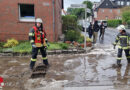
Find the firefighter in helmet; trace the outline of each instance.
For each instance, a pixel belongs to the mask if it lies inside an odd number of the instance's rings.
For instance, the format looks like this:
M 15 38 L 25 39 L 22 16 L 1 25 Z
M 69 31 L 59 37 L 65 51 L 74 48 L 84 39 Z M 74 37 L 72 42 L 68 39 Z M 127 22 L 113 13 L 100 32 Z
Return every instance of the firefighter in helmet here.
M 129 40 L 130 34 L 126 32 L 125 27 L 124 25 L 121 25 L 116 28 L 119 30 L 119 33 L 116 38 L 114 45 L 115 47 L 118 43 L 119 45 L 118 50 L 117 61 L 117 65 L 120 66 L 121 66 L 122 53 L 124 49 L 125 53 L 125 54 L 127 58 L 128 63 L 130 63 L 130 59 L 129 48 Z
M 46 37 L 46 33 L 44 29 L 43 28 L 43 22 L 41 18 L 37 18 L 35 22 L 35 26 L 32 26 L 34 27 L 30 29 L 29 36 L 29 40 L 32 46 L 32 57 L 30 63 L 30 68 L 32 71 L 35 65 L 38 53 L 38 52 L 40 48 L 40 51 L 42 55 L 43 64 L 46 64 L 44 65 L 49 66 L 47 56 L 46 50 L 46 46 L 47 44 L 45 43 L 48 43 Z

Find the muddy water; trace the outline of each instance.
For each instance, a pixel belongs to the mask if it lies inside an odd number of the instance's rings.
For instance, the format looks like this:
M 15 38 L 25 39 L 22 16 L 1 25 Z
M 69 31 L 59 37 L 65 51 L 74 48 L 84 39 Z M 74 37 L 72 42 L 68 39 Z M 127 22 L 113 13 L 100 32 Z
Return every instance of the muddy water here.
M 22 57 L 0 57 L 0 74 L 4 79 L 5 86 L 2 90 L 96 90 L 130 90 L 130 65 L 127 65 L 127 62 L 123 52 L 122 68 L 118 68 L 115 66 L 116 62 L 117 49 L 115 50 L 114 50 L 112 45 L 111 44 L 114 40 L 115 36 L 111 32 L 113 31 L 106 31 L 106 35 L 105 37 L 106 41 L 94 45 L 94 49 L 90 52 L 84 54 L 76 55 L 71 54 L 69 55 L 54 55 L 48 56 L 49 62 L 51 66 L 47 72 L 45 77 L 41 78 L 31 79 L 30 76 L 29 68 L 30 56 Z M 41 56 L 38 56 L 37 62 L 36 66 L 37 65 L 42 62 L 41 60 Z
M 128 65 L 125 57 L 124 56 L 122 62 L 122 66 L 121 68 L 117 68 L 115 64 L 116 64 L 116 51 L 118 50 L 114 50 L 110 45 L 101 46 L 101 44 L 97 44 L 95 49 L 85 55 L 82 55 L 82 57 L 79 57 L 79 59 L 81 63 L 81 65 L 75 69 L 74 70 L 76 74 L 74 75 L 74 79 L 64 86 L 67 87 L 89 87 L 101 86 L 107 86 L 100 90 L 121 90 L 130 90 L 130 65 Z M 111 87 L 107 87 L 108 86 L 110 86 Z M 93 90 L 92 87 L 91 90 Z M 109 88 L 107 89 L 105 88 Z M 125 86 L 126 85 L 128 86 Z
M 56 86 L 57 85 L 62 86 L 61 82 L 57 82 L 56 81 L 62 81 L 69 80 L 73 80 L 74 76 L 73 75 L 69 75 L 66 73 L 65 72 L 69 70 L 71 70 L 79 66 L 80 66 L 80 61 L 76 60 L 72 60 L 78 57 L 80 56 L 78 55 L 51 55 L 53 56 L 48 56 L 49 62 L 51 66 L 47 72 L 45 77 L 44 78 L 40 78 L 32 79 L 30 78 L 31 74 L 29 70 L 29 68 L 30 56 L 22 57 L 0 57 L 0 77 L 1 75 L 4 79 L 5 87 L 4 86 L 3 90 L 32 90 L 33 88 L 46 87 L 46 84 L 47 86 L 49 82 L 51 84 L 55 83 L 56 82 Z M 40 63 L 42 63 L 42 57 L 40 56 L 39 55 L 37 61 L 36 66 Z M 66 65 L 63 64 L 67 63 L 66 64 Z M 36 90 L 38 89 L 33 89 Z
M 30 75 L 29 68 L 30 56 L 22 57 L 1 57 L 0 62 L 0 76 L 4 77 L 5 86 L 2 90 L 47 90 L 45 89 L 51 90 L 53 90 L 52 89 L 48 89 L 49 87 L 53 87 L 53 89 L 54 90 L 70 90 L 74 88 L 74 90 L 83 90 L 87 89 L 88 90 L 94 90 L 95 88 L 98 90 L 129 90 L 130 80 L 130 64 L 128 67 L 127 62 L 125 57 L 124 56 L 122 62 L 122 66 L 121 68 L 113 67 L 116 62 L 116 50 L 114 50 L 110 45 L 102 47 L 100 45 L 96 45 L 97 47 L 90 52 L 85 54 L 75 55 L 56 55 L 48 56 L 51 66 L 46 74 L 47 75 L 43 78 L 30 79 Z M 41 60 L 41 56 L 38 56 L 37 65 L 42 62 Z M 61 89 L 54 89 L 55 86 L 55 88 L 59 87 Z M 77 89 L 74 87 L 79 87 Z

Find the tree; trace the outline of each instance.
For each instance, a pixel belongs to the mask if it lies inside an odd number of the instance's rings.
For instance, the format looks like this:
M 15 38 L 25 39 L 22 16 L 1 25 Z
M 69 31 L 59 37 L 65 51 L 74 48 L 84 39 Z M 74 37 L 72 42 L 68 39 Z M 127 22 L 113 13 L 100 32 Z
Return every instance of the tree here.
M 122 18 L 123 22 L 127 23 L 130 19 L 130 11 L 127 11 L 122 13 Z
M 82 3 L 87 5 L 87 9 L 88 7 L 91 11 L 92 9 L 92 7 L 93 5 L 91 1 L 85 1 Z M 92 13 L 87 13 L 87 16 L 90 16 L 91 14 Z
M 121 9 L 121 13 L 123 13 L 127 11 L 129 11 L 130 13 L 130 6 L 126 6 L 128 7 L 124 7 Z
M 74 15 L 65 15 L 67 16 L 62 16 L 63 23 L 62 28 L 64 34 L 66 31 L 67 30 L 76 30 L 78 28 L 77 21 L 77 17 Z
M 125 7 L 121 9 L 122 17 L 123 22 L 126 23 L 130 20 L 130 7 Z
M 87 8 L 92 9 L 93 4 L 92 3 L 91 1 L 85 1 L 82 3 L 87 5 Z
M 84 8 L 74 8 L 76 9 L 72 8 L 68 8 L 67 11 L 67 13 L 71 14 L 69 15 L 73 15 L 77 16 L 78 19 L 82 19 L 86 16 L 84 16 L 85 10 Z M 91 1 L 85 1 L 82 3 L 87 5 L 87 8 L 92 9 L 93 4 L 92 3 Z M 92 15 L 88 13 L 87 16 L 88 16 Z
M 67 11 L 67 13 L 71 14 L 69 15 L 73 15 L 77 16 L 78 19 L 83 19 L 84 17 L 84 9 L 82 8 L 74 8 L 76 9 L 72 8 L 68 8 Z

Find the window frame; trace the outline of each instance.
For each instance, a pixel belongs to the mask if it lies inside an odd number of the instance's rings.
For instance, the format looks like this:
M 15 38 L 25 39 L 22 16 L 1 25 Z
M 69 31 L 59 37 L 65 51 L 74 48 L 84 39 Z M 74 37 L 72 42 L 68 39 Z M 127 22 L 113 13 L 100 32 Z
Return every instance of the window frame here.
M 18 4 L 18 8 L 19 20 L 21 22 L 35 22 L 35 5 L 34 4 L 30 4 L 20 3 Z M 20 7 L 21 9 L 20 5 L 33 5 L 34 7 L 34 17 L 30 18 L 29 18 L 25 17 L 27 18 L 21 17 L 21 12 Z

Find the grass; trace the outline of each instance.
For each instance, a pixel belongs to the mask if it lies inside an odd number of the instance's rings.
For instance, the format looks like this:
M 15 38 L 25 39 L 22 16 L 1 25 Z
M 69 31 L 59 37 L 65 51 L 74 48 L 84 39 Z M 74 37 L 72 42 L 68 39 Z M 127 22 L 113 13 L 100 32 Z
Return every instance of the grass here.
M 13 51 L 13 52 L 26 53 L 24 52 L 30 53 L 32 49 L 31 46 L 32 45 L 28 42 L 21 42 L 20 44 L 14 47 L 12 47 Z
M 24 42 L 20 42 L 18 45 L 11 48 L 5 48 L 1 49 L 0 47 L 0 52 L 5 51 L 11 51 L 21 53 L 31 53 L 32 49 L 30 42 L 26 41 L 22 41 Z M 56 50 L 56 49 L 60 50 L 64 49 L 68 49 L 69 45 L 64 43 L 50 43 L 50 47 L 49 45 L 48 50 Z M 3 45 L 2 43 L 1 47 Z
M 48 50 L 52 50 L 61 49 L 68 49 L 69 45 L 64 43 L 50 43 L 50 47 L 49 45 Z

